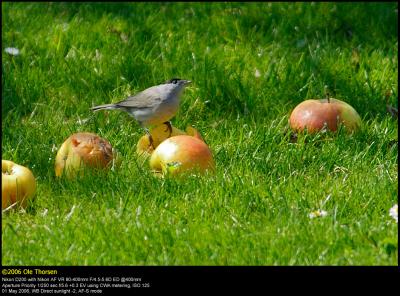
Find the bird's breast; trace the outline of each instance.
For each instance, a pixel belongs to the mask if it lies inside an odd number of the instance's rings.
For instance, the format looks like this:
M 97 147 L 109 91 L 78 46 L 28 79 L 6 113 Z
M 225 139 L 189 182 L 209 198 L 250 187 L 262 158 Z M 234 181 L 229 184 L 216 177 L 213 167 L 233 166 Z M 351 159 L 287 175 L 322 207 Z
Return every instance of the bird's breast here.
M 147 118 L 141 118 L 145 119 L 141 121 L 148 126 L 153 125 L 155 126 L 160 125 L 165 122 L 168 121 L 175 116 L 179 108 L 179 99 L 175 98 L 169 98 L 165 100 L 164 100 L 158 105 L 152 109 L 150 110 L 152 111 L 142 115 Z

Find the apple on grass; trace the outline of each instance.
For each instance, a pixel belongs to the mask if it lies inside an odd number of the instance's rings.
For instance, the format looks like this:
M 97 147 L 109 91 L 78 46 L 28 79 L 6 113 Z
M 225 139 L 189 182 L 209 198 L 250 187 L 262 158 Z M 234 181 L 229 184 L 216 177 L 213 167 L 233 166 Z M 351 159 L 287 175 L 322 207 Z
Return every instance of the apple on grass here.
M 55 172 L 56 176 L 61 176 L 65 173 L 67 177 L 71 177 L 82 174 L 84 167 L 100 169 L 109 167 L 114 157 L 112 147 L 108 141 L 93 133 L 83 132 L 72 134 L 64 143 L 63 143 L 56 156 L 55 163 Z
M 176 175 L 189 172 L 198 173 L 204 173 L 207 171 L 214 171 L 215 165 L 211 151 L 205 142 L 195 137 L 187 135 L 178 135 L 165 140 L 159 145 L 157 147 L 152 154 L 150 160 L 150 167 L 157 173 L 163 173 L 169 175 Z
M 179 129 L 172 126 L 172 132 L 169 131 L 166 124 L 164 124 L 154 128 L 149 131 L 153 139 L 153 145 L 150 144 L 150 140 L 148 134 L 144 135 L 139 139 L 136 150 L 137 154 L 142 155 L 146 155 L 148 156 L 152 154 L 155 148 L 159 145 L 165 140 L 171 137 L 181 135 L 187 135 L 192 136 L 199 139 L 203 141 L 203 139 L 200 134 L 194 127 L 188 126 L 185 132 Z
M 361 118 L 354 108 L 345 102 L 332 98 L 321 99 L 320 100 L 312 99 L 304 101 L 295 107 L 290 116 L 289 123 L 291 127 L 294 131 L 302 131 L 306 130 L 311 133 L 314 133 L 326 129 L 332 131 L 336 131 L 341 123 L 345 127 L 347 131 L 352 132 L 358 130 L 361 125 Z
M 18 207 L 26 208 L 29 199 L 33 198 L 34 194 L 36 190 L 36 183 L 35 178 L 31 171 L 28 168 L 8 160 L 2 160 L 2 208 L 3 210 L 11 206 L 15 205 Z

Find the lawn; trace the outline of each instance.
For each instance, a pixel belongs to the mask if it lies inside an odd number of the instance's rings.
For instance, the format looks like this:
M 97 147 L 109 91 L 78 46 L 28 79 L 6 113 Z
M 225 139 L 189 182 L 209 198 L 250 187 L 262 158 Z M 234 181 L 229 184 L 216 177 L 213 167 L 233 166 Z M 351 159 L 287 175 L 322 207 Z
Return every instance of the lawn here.
M 398 108 L 398 3 L 99 3 L 2 3 L 2 158 L 29 167 L 35 175 L 38 185 L 35 199 L 25 211 L 8 211 L 2 214 L 2 265 L 398 265 L 398 225 L 388 212 L 398 199 L 398 120 L 387 111 L 387 105 Z M 216 165 L 216 174 L 181 178 L 155 178 L 147 162 L 136 155 L 136 144 L 144 132 L 128 114 L 115 111 L 92 112 L 89 107 L 121 100 L 130 95 L 174 77 L 186 78 L 194 82 L 183 94 L 180 110 L 171 123 L 182 130 L 190 125 L 198 129 L 212 150 Z M 122 157 L 121 165 L 103 173 L 86 175 L 76 181 L 55 177 L 54 162 L 57 151 L 66 138 L 79 131 L 93 132 L 108 140 Z M 327 94 L 351 104 L 360 114 L 363 123 L 360 132 L 349 134 L 345 132 L 298 135 L 297 142 L 292 142 L 287 120 L 292 109 L 305 99 L 324 98 Z M 311 219 L 310 212 L 326 210 L 327 216 Z M 5 51 L 6 46 L 18 48 L 20 54 L 13 56 Z

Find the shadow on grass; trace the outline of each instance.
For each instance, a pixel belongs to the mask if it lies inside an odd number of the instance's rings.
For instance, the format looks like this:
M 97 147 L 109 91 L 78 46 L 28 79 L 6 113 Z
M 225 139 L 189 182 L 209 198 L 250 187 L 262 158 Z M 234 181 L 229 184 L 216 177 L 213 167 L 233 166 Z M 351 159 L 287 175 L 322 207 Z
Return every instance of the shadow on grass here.
M 398 29 L 398 20 L 397 3 L 290 3 L 270 4 L 264 3 L 259 5 L 259 10 L 253 10 L 248 14 L 243 15 L 239 17 L 239 21 L 243 30 L 249 35 L 255 31 L 261 34 L 268 34 L 272 33 L 273 29 L 279 28 L 281 34 L 276 38 L 289 45 L 295 47 L 299 39 L 306 40 L 311 40 L 318 38 L 322 41 L 326 41 L 331 42 L 336 45 L 342 45 L 349 41 L 359 44 L 364 44 L 373 47 L 383 48 L 388 42 L 397 41 Z
M 397 41 L 398 27 L 397 3 L 278 3 L 255 3 L 247 4 L 229 3 L 225 4 L 219 3 L 95 3 L 64 3 L 22 3 L 14 4 L 8 3 L 2 6 L 3 12 L 29 7 L 32 13 L 47 13 L 67 21 L 77 17 L 94 20 L 99 20 L 106 15 L 111 15 L 117 18 L 123 18 L 129 26 L 128 30 L 139 27 L 143 34 L 143 40 L 147 40 L 158 32 L 156 28 L 149 27 L 146 23 L 147 19 L 155 15 L 169 20 L 179 17 L 188 18 L 190 22 L 188 26 L 202 26 L 206 28 L 213 17 L 220 15 L 229 15 L 228 22 L 239 25 L 237 31 L 233 30 L 229 32 L 233 36 L 256 46 L 257 40 L 269 40 L 280 44 L 284 48 L 300 52 L 307 52 L 307 40 L 312 40 L 318 43 L 332 43 L 331 47 L 338 46 L 356 47 L 360 44 L 370 48 L 377 48 L 385 51 L 390 44 Z M 35 85 L 34 81 L 29 81 L 26 87 L 29 91 L 29 103 L 25 98 L 27 94 L 17 92 L 16 81 L 4 76 L 9 75 L 10 71 L 4 68 L 9 65 L 2 65 L 3 85 L 2 116 L 14 109 L 28 115 L 32 110 L 33 104 L 43 95 L 43 91 Z M 257 104 L 248 98 L 248 91 L 244 83 L 229 83 L 218 78 L 219 87 L 225 91 L 225 97 L 212 102 L 214 108 L 234 117 L 238 114 L 245 114 L 246 110 L 257 113 Z M 375 98 L 373 104 L 368 104 L 368 109 L 364 107 L 366 98 L 373 96 L 381 96 L 372 89 L 370 94 L 362 86 L 353 91 L 354 87 L 348 80 L 337 76 L 328 69 L 320 69 L 321 73 L 326 79 L 329 87 L 333 88 L 337 85 L 341 85 L 341 89 L 350 90 L 356 103 L 357 110 L 369 112 L 374 116 L 378 114 L 386 113 L 384 101 L 380 107 L 380 101 Z M 140 63 L 137 67 L 129 67 L 129 72 L 124 76 L 135 77 L 144 77 L 142 68 Z M 197 17 L 190 19 L 186 11 L 193 8 Z M 171 31 L 183 29 L 178 22 L 173 22 Z M 218 69 L 216 75 L 225 75 L 223 65 L 217 65 Z M 296 48 L 302 39 L 306 43 L 303 48 Z M 279 29 L 279 35 L 274 34 L 275 29 Z M 218 93 L 212 97 L 218 98 Z M 291 101 L 290 96 L 285 100 Z M 205 87 L 210 86 L 205 82 Z M 259 9 L 248 9 L 255 7 Z
M 250 3 L 245 4 L 233 3 L 205 3 L 201 5 L 197 3 L 126 3 L 122 2 L 114 3 L 95 2 L 87 3 L 62 3 L 42 3 L 30 4 L 31 8 L 41 13 L 50 13 L 57 17 L 71 19 L 75 16 L 100 18 L 108 14 L 123 18 L 130 24 L 135 23 L 139 20 L 143 20 L 157 13 L 166 18 L 183 17 L 188 17 L 187 10 L 194 9 L 196 14 L 203 16 L 203 23 L 208 24 L 207 18 L 221 14 L 234 16 L 233 20 L 237 20 L 240 25 L 240 30 L 246 32 L 242 35 L 254 38 L 254 32 L 267 39 L 274 29 L 279 28 L 281 33 L 277 39 L 289 45 L 294 45 L 299 37 L 311 39 L 316 38 L 316 31 L 320 34 L 319 38 L 340 44 L 349 41 L 365 44 L 375 47 L 383 47 L 388 40 L 397 40 L 398 30 L 398 20 L 397 3 L 272 3 Z M 173 30 L 180 29 L 179 23 L 175 22 Z M 255 5 L 257 9 L 246 9 Z M 249 43 L 254 40 L 248 39 Z

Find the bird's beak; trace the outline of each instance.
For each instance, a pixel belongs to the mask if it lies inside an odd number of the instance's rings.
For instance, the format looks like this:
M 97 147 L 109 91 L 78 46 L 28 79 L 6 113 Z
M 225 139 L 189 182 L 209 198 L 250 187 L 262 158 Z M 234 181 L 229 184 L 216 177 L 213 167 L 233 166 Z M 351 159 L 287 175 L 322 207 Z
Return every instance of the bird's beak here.
M 185 80 L 185 85 L 191 84 L 193 82 L 189 80 Z

